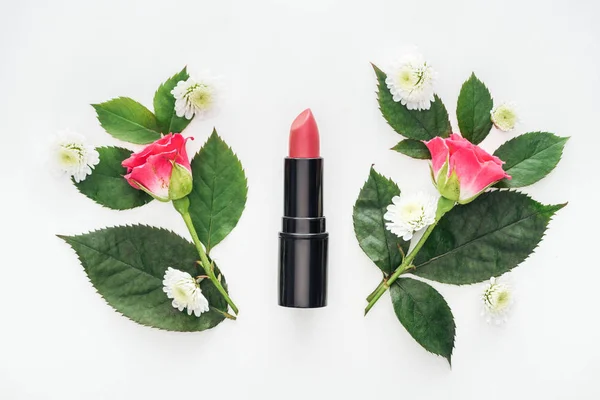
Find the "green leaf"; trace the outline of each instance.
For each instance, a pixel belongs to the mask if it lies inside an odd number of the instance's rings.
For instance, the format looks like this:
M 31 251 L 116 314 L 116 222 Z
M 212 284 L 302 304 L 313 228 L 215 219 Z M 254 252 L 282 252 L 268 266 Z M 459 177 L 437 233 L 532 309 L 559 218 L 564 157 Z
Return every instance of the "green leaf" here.
M 408 138 L 418 140 L 428 140 L 437 136 L 448 137 L 451 131 L 451 127 L 446 109 L 440 98 L 436 94 L 434 103 L 432 102 L 429 110 L 409 110 L 399 102 L 394 101 L 391 93 L 385 81 L 388 76 L 376 66 L 373 65 L 378 81 L 378 98 L 379 106 L 383 116 L 391 127 L 398 133 Z
M 442 295 L 426 283 L 411 278 L 399 278 L 390 288 L 392 303 L 397 317 L 405 328 L 418 343 L 428 351 L 446 358 L 451 365 L 452 352 L 454 347 L 455 331 L 455 324 L 451 310 Z
M 193 277 L 204 273 L 195 265 L 198 256 L 193 245 L 175 234 L 166 230 L 139 225 L 108 228 L 77 236 L 59 236 L 75 250 L 87 275 L 99 294 L 115 309 L 126 317 L 140 324 L 173 331 L 200 331 L 214 327 L 225 318 L 216 310 L 227 311 L 227 304 L 211 282 L 205 279 L 201 283 L 202 294 L 208 299 L 211 310 L 198 317 L 187 314 L 187 309 L 182 312 L 172 306 L 172 302 L 163 291 L 162 281 L 168 266 L 190 273 Z
M 171 92 L 179 81 L 186 81 L 189 77 L 185 66 L 183 70 L 176 74 L 160 85 L 155 94 L 153 103 L 154 105 L 154 110 L 160 131 L 165 134 L 172 133 L 179 133 L 183 131 L 191 121 L 183 117 L 178 117 L 175 112 L 175 99 Z
M 426 145 L 422 142 L 417 140 L 411 139 L 405 139 L 400 142 L 395 146 L 391 149 L 406 155 L 413 158 L 418 159 L 431 159 L 431 155 Z
M 191 165 L 194 182 L 192 191 L 189 196 L 190 202 L 189 210 L 195 227 L 202 243 L 206 246 L 207 252 L 225 238 L 237 224 L 245 206 L 247 195 L 247 180 L 240 161 L 230 148 L 218 135 L 215 129 L 200 151 L 193 159 Z
M 355 234 L 360 246 L 367 256 L 381 269 L 384 274 L 388 275 L 400 265 L 402 257 L 399 247 L 406 253 L 409 244 L 386 229 L 384 217 L 387 206 L 392 204 L 392 197 L 400 195 L 400 190 L 396 184 L 378 173 L 371 167 L 369 178 L 361 190 L 354 206 L 353 213 L 353 222 Z
M 511 188 L 521 187 L 530 185 L 540 180 L 553 170 L 561 159 L 563 149 L 568 139 L 564 137 L 560 137 L 548 132 L 529 132 L 514 138 L 506 142 L 493 153 L 506 163 L 503 166 L 504 170 L 513 177 L 510 180 L 504 179 L 497 184 L 496 187 Z
M 131 151 L 118 147 L 97 147 L 100 158 L 99 164 L 95 166 L 92 173 L 85 180 L 78 183 L 73 182 L 80 192 L 101 205 L 112 209 L 121 210 L 129 209 L 141 206 L 153 200 L 152 197 L 143 191 L 133 188 L 123 177 L 126 173 L 126 168 L 122 167 L 121 163 L 131 155 Z
M 416 257 L 413 264 L 416 268 L 413 274 L 435 281 L 452 284 L 471 284 L 487 280 L 493 276 L 498 276 L 516 267 L 532 253 L 541 240 L 552 216 L 567 204 L 551 205 L 542 205 L 524 194 L 512 191 L 491 191 L 483 194 L 474 201 L 463 206 L 456 206 L 441 219 Z
M 155 116 L 147 108 L 130 98 L 124 97 L 119 97 L 100 104 L 95 104 L 91 105 L 96 109 L 98 119 L 104 129 L 111 135 L 117 139 L 136 144 L 145 144 L 153 142 L 161 137 L 159 128 Z
M 474 144 L 478 144 L 486 138 L 490 131 L 492 126 L 491 115 L 490 113 L 493 107 L 493 101 L 490 93 L 486 86 L 473 73 L 467 81 L 463 84 L 458 98 L 457 109 L 457 115 L 459 128 L 462 136 Z

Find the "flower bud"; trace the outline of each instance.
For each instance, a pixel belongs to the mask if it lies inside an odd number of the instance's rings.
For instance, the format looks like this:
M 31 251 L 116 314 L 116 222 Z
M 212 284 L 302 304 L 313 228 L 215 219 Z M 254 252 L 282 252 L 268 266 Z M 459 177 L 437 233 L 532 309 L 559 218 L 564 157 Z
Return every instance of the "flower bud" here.
M 193 185 L 193 181 L 192 174 L 190 170 L 180 165 L 181 164 L 173 163 L 173 169 L 171 175 L 171 179 L 169 187 L 169 196 L 170 200 L 177 200 L 182 198 L 188 195 L 192 190 Z

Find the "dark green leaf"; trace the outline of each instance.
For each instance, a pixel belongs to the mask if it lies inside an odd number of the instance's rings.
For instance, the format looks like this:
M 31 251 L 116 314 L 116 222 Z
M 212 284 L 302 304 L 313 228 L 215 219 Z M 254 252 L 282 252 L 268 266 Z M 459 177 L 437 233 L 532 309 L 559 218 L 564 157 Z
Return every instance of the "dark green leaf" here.
M 448 137 L 451 131 L 451 127 L 446 109 L 441 100 L 436 94 L 434 103 L 432 102 L 429 110 L 409 110 L 399 102 L 394 101 L 391 93 L 385 81 L 388 76 L 376 66 L 373 65 L 378 81 L 378 101 L 382 114 L 390 126 L 398 133 L 408 138 L 418 140 L 428 140 L 437 136 Z
M 560 137 L 548 132 L 530 132 L 514 138 L 508 141 L 498 148 L 494 154 L 506 163 L 502 167 L 513 179 L 504 179 L 495 186 L 506 188 L 513 188 L 531 185 L 544 177 L 554 169 L 560 160 L 563 150 L 568 138 Z
M 145 107 L 132 99 L 125 97 L 119 97 L 100 104 L 95 104 L 91 105 L 96 109 L 98 119 L 104 129 L 111 135 L 116 138 L 127 142 L 139 144 L 145 144 L 150 143 L 160 138 L 160 131 L 155 116 Z
M 183 117 L 178 117 L 175 113 L 175 99 L 171 92 L 179 81 L 186 81 L 189 77 L 185 66 L 184 69 L 170 78 L 165 83 L 161 84 L 155 94 L 153 103 L 157 121 L 161 132 L 165 134 L 172 133 L 179 133 L 183 131 L 191 121 Z
M 566 205 L 542 205 L 524 194 L 512 191 L 495 191 L 485 193 L 471 203 L 455 207 L 442 218 L 418 254 L 413 264 L 416 268 L 414 274 L 432 280 L 452 284 L 470 284 L 487 280 L 493 276 L 498 276 L 516 267 L 532 253 L 542 238 L 552 215 Z
M 408 278 L 399 278 L 390 288 L 392 303 L 397 317 L 405 328 L 418 343 L 428 351 L 446 358 L 451 365 L 452 352 L 454 347 L 455 331 L 455 324 L 451 310 L 443 297 L 434 288 L 423 282 Z
M 99 164 L 95 166 L 92 173 L 85 180 L 78 183 L 73 182 L 80 192 L 101 205 L 112 209 L 121 210 L 129 209 L 144 205 L 152 200 L 152 197 L 141 190 L 134 189 L 123 177 L 126 173 L 126 169 L 120 164 L 131 155 L 131 151 L 118 147 L 101 147 L 96 149 L 99 152 L 100 160 Z
M 193 192 L 189 194 L 190 204 L 189 210 L 200 239 L 208 251 L 226 237 L 236 225 L 244 209 L 247 196 L 247 180 L 240 161 L 230 148 L 217 134 L 216 129 L 200 151 L 194 158 L 191 164 L 194 182 Z
M 431 155 L 426 145 L 421 141 L 416 140 L 412 139 L 405 139 L 400 142 L 395 146 L 391 149 L 406 155 L 413 158 L 420 159 L 431 159 Z
M 227 304 L 209 280 L 203 280 L 201 286 L 204 296 L 208 299 L 211 310 L 198 317 L 187 314 L 187 310 L 181 312 L 172 306 L 172 302 L 163 291 L 162 281 L 168 266 L 190 273 L 193 277 L 203 274 L 196 264 L 198 256 L 193 245 L 175 234 L 166 230 L 140 225 L 109 228 L 77 236 L 59 236 L 75 250 L 91 282 L 102 297 L 121 314 L 140 324 L 173 331 L 200 331 L 214 327 L 225 318 L 216 309 L 227 311 Z
M 360 192 L 353 209 L 353 221 L 355 234 L 360 246 L 370 259 L 387 275 L 396 269 L 402 261 L 402 257 L 399 247 L 406 253 L 409 244 L 386 229 L 384 217 L 387 206 L 392 204 L 392 197 L 400 195 L 400 190 L 395 183 L 376 172 L 372 167 L 367 181 Z
M 486 138 L 490 131 L 492 126 L 491 115 L 490 113 L 493 107 L 493 101 L 489 91 L 482 81 L 479 80 L 473 73 L 467 81 L 463 84 L 458 98 L 457 109 L 457 115 L 459 128 L 463 137 L 475 144 L 478 144 Z

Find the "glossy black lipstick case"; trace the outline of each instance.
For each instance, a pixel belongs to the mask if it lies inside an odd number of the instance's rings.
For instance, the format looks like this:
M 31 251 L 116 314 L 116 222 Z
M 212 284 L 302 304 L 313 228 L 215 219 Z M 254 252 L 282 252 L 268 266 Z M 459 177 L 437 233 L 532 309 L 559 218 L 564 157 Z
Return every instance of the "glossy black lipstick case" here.
M 286 158 L 284 173 L 284 214 L 282 224 L 282 230 L 279 234 L 279 306 L 302 308 L 315 308 L 327 306 L 327 262 L 328 234 L 326 230 L 326 222 L 323 213 L 323 158 Z

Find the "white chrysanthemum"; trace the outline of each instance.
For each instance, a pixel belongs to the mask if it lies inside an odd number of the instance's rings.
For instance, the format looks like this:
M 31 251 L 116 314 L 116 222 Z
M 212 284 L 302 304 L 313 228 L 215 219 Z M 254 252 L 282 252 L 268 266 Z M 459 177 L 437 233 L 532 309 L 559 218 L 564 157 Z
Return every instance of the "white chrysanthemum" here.
M 175 109 L 177 117 L 184 117 L 190 120 L 194 115 L 200 118 L 206 117 L 216 109 L 216 103 L 218 95 L 217 84 L 217 80 L 209 75 L 205 75 L 196 79 L 190 77 L 185 81 L 179 81 L 175 87 L 171 92 L 175 98 Z
M 407 241 L 411 239 L 414 233 L 434 223 L 437 209 L 437 198 L 420 192 L 411 194 L 398 196 L 394 196 L 392 200 L 393 204 L 389 205 L 383 219 L 390 221 L 386 223 L 386 228 L 396 235 Z
M 503 103 L 491 109 L 491 119 L 495 126 L 499 129 L 506 132 L 512 130 L 515 126 L 518 121 L 518 118 L 515 105 L 512 103 Z
M 204 312 L 209 311 L 209 305 L 208 301 L 204 296 L 196 280 L 188 273 L 169 267 L 165 273 L 163 283 L 163 291 L 167 294 L 168 298 L 173 299 L 172 306 L 182 312 L 186 307 L 188 315 L 194 314 L 198 317 Z
M 430 104 L 434 101 L 434 83 L 437 74 L 433 68 L 426 62 L 421 54 L 409 54 L 404 57 L 393 64 L 387 74 L 386 83 L 392 95 L 394 101 L 399 102 L 404 105 L 410 110 L 426 110 L 430 108 Z
M 492 277 L 486 286 L 482 296 L 483 307 L 482 314 L 486 319 L 486 322 L 499 325 L 507 321 L 509 313 L 513 303 L 513 295 L 509 286 L 493 277 Z
M 85 138 L 80 134 L 67 130 L 59 132 L 53 144 L 51 160 L 56 169 L 73 177 L 76 182 L 83 181 L 87 175 L 91 174 L 93 167 L 99 163 L 99 154 L 95 148 L 85 142 Z

